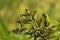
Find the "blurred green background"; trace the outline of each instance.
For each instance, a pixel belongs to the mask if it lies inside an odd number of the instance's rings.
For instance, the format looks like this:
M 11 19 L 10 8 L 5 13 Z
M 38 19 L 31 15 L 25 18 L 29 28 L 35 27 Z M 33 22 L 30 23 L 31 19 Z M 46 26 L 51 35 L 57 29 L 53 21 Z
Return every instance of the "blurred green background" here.
M 54 25 L 57 25 L 57 32 L 56 34 L 57 36 L 57 40 L 60 40 L 59 38 L 60 38 L 60 4 L 60 0 L 0 0 L 0 40 L 26 40 L 24 39 L 28 40 L 28 37 L 26 36 L 19 35 L 9 34 L 8 31 L 11 31 L 16 28 L 19 28 L 19 24 L 15 22 L 17 21 L 20 14 L 24 14 L 26 8 L 30 10 L 30 11 L 37 10 L 37 18 L 39 19 L 42 13 L 44 13 L 48 14 L 49 18 L 50 16 L 51 21 Z M 59 25 L 58 25 L 56 24 L 59 24 Z M 22 36 L 22 37 L 21 38 L 21 36 Z

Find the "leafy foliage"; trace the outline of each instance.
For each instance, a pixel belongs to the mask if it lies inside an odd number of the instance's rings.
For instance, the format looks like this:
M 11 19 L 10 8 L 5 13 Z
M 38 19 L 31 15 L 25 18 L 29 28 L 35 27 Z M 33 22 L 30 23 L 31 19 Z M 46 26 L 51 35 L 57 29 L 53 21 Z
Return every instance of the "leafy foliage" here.
M 57 31 L 55 30 L 55 26 L 51 25 L 51 23 L 48 21 L 48 16 L 45 13 L 42 14 L 42 17 L 40 18 L 40 20 L 37 20 L 37 17 L 36 17 L 36 10 L 31 13 L 28 9 L 25 9 L 26 13 L 25 14 L 22 14 L 22 15 L 20 14 L 20 21 L 17 21 L 17 23 L 19 23 L 20 24 L 20 30 L 19 29 L 13 30 L 14 33 L 18 33 L 19 32 L 19 33 L 22 33 L 26 35 L 30 35 L 30 38 L 35 37 L 33 38 L 34 40 L 48 40 L 48 39 L 50 40 L 51 38 L 55 38 L 55 35 L 54 34 Z M 30 24 L 30 26 L 28 25 L 28 26 L 25 26 L 26 24 Z M 27 18 L 23 18 L 23 16 Z M 32 24 L 32 23 L 34 23 Z M 34 24 L 34 25 L 33 25 Z M 25 27 L 24 27 L 25 26 Z M 29 27 L 28 26 L 29 26 Z
M 58 37 L 54 38 L 56 37 L 50 39 L 53 40 L 53 39 L 56 40 L 60 40 L 60 14 L 59 16 L 60 12 L 60 0 L 0 0 L 0 40 L 26 40 L 24 39 L 29 40 L 30 37 L 31 38 L 34 39 L 35 35 L 34 37 L 35 33 L 37 35 L 38 32 L 38 35 L 41 34 L 41 31 L 44 31 L 42 33 L 48 33 L 51 35 L 52 34 L 56 35 Z M 50 18 L 45 20 L 45 17 L 44 19 L 45 16 L 44 17 L 43 14 L 44 11 L 44 15 L 46 15 L 47 17 L 46 13 L 47 13 L 49 17 Z M 19 15 L 20 13 L 20 17 L 18 22 L 16 24 L 16 19 L 19 19 L 17 18 Z M 39 39 L 37 40 L 42 39 L 39 35 L 36 39 Z M 11 33 L 10 30 L 14 30 L 13 31 L 11 31 L 15 33 Z M 28 10 L 24 8 L 26 8 L 30 9 Z M 54 32 L 52 33 L 50 34 L 49 32 Z M 20 27 L 21 28 L 16 28 L 16 27 Z M 58 32 L 55 33 L 56 30 Z M 44 39 L 47 37 L 43 37 Z M 57 28 L 57 30 L 54 29 Z M 37 13 L 36 11 L 37 9 Z M 25 15 L 24 13 L 25 11 Z M 7 22 L 7 26 L 6 24 Z M 43 34 L 42 35 L 45 36 Z M 28 36 L 29 38 L 27 38 Z M 49 40 L 48 38 L 47 40 Z

